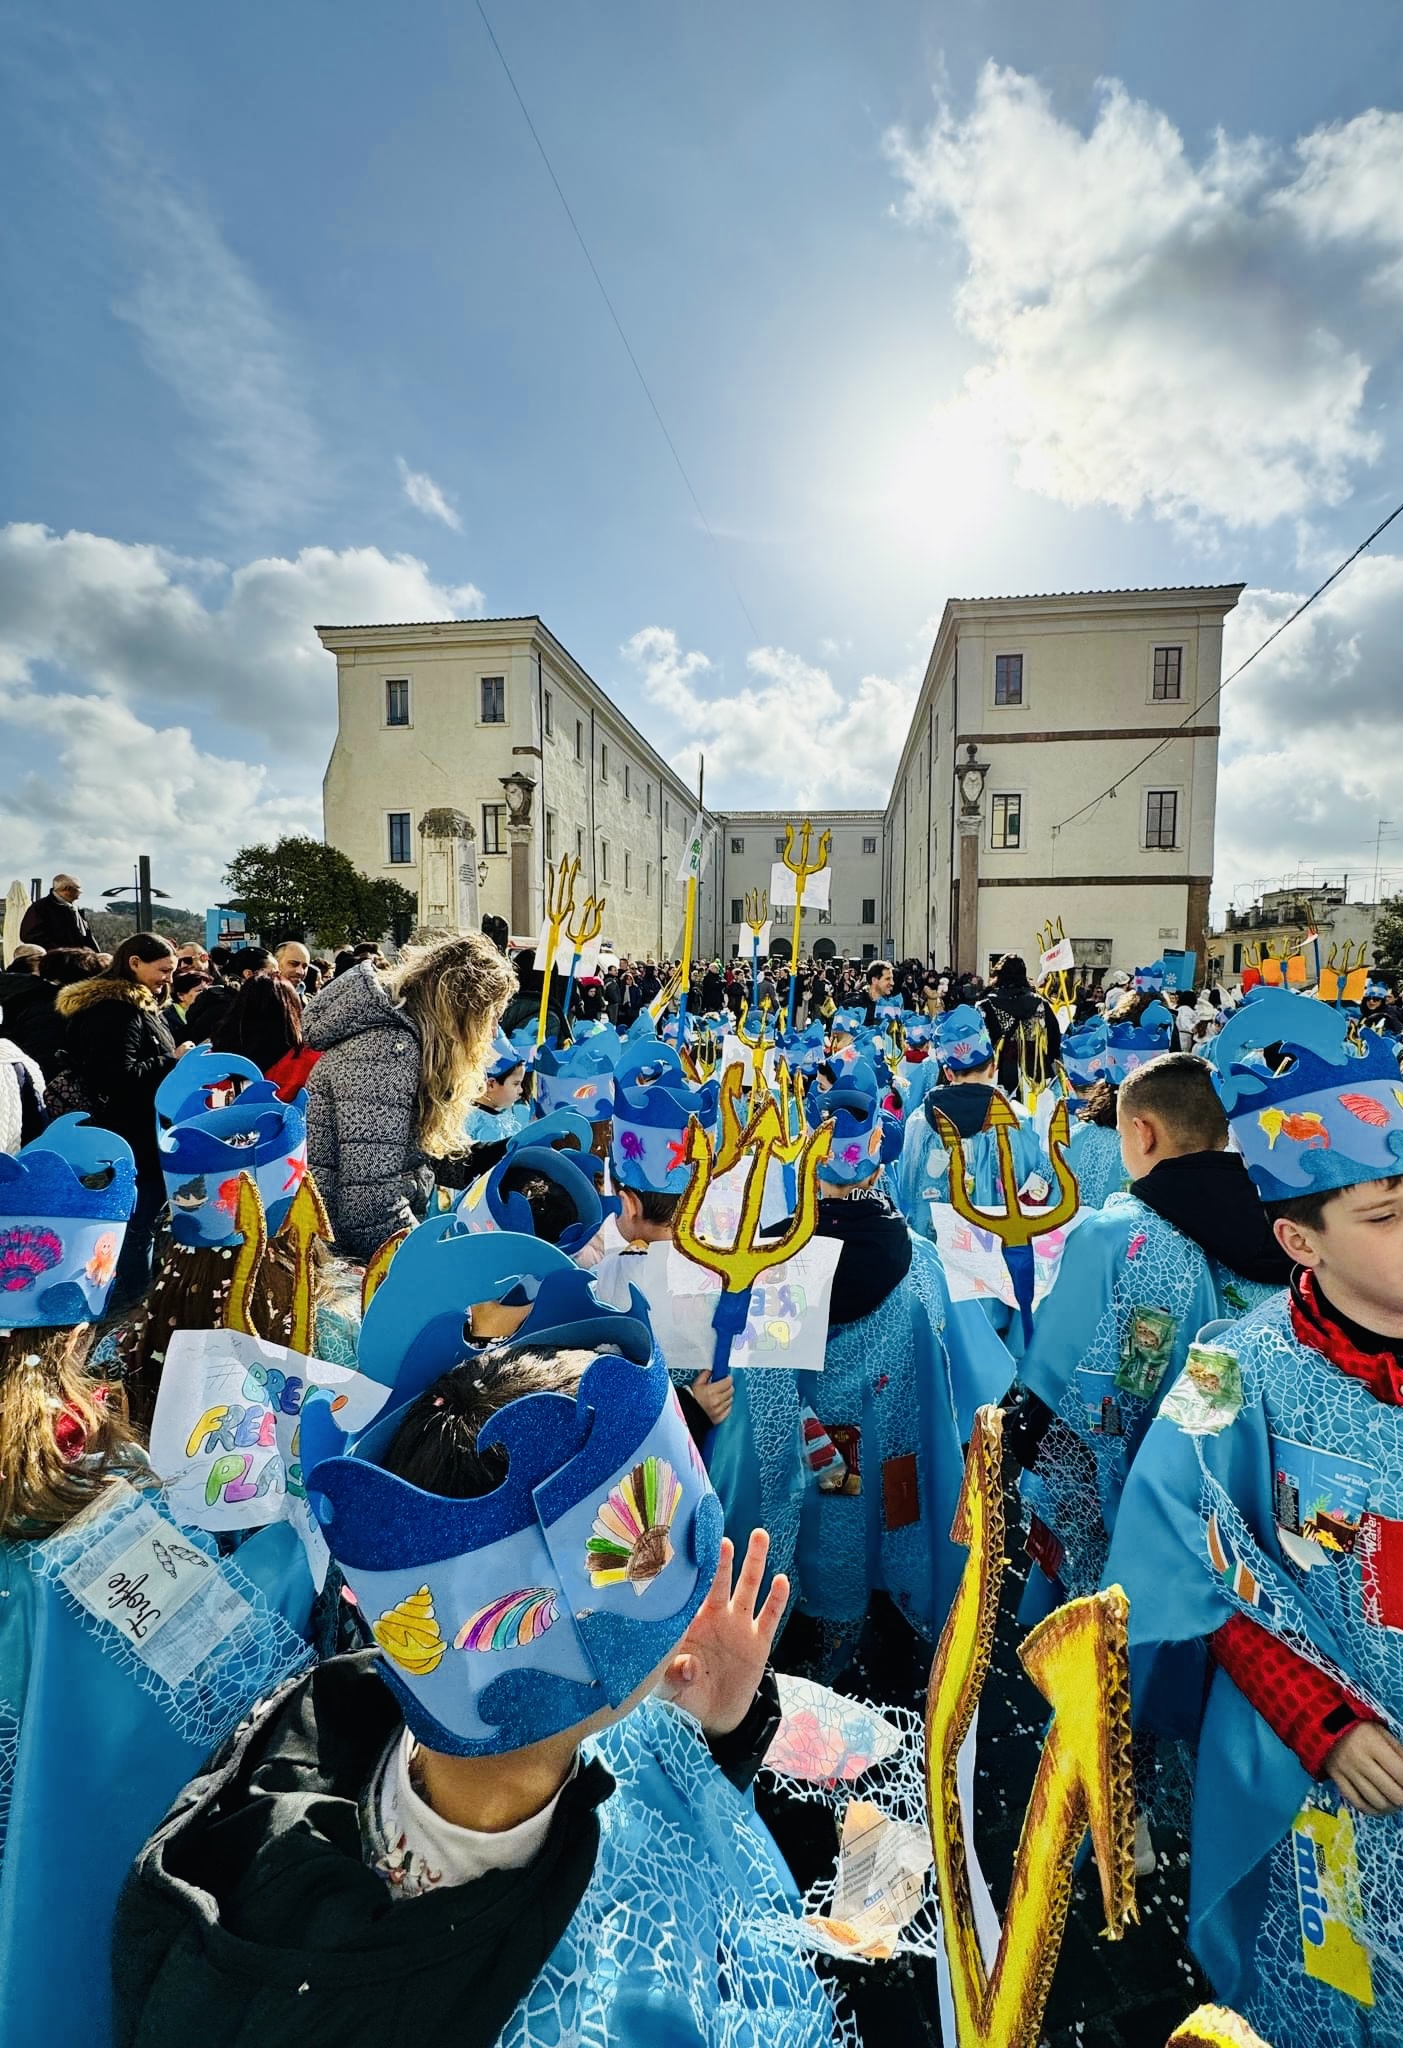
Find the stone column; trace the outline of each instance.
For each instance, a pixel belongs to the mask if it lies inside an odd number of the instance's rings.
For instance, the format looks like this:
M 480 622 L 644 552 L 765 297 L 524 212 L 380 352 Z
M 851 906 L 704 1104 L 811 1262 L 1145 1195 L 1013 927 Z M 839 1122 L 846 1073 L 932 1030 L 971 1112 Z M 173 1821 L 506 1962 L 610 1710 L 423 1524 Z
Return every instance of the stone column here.
M 511 893 L 511 928 L 513 935 L 525 938 L 535 937 L 536 923 L 532 916 L 532 846 L 533 838 L 532 801 L 536 785 L 533 778 L 517 770 L 500 779 L 507 802 L 508 814 L 507 829 L 510 849 Z
M 989 764 L 978 762 L 976 744 L 969 742 L 964 762 L 957 763 L 959 856 L 958 922 L 955 967 L 957 973 L 981 973 L 978 934 L 979 912 L 979 847 L 983 821 L 982 802 L 984 782 Z
M 457 934 L 479 927 L 476 839 L 473 824 L 465 813 L 449 806 L 427 810 L 420 819 L 419 893 L 416 938 Z

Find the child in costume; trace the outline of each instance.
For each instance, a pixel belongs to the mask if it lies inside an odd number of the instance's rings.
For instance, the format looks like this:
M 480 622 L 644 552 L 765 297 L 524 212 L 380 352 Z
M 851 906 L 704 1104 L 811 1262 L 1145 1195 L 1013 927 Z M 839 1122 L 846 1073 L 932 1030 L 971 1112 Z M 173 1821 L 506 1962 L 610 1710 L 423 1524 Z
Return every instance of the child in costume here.
M 1128 1591 L 1135 1707 L 1142 1722 L 1197 1737 L 1189 1939 L 1216 1987 L 1278 2048 L 1354 2048 L 1403 2040 L 1403 1647 L 1403 1425 L 1403 1108 L 1392 1049 L 1322 1002 L 1265 989 L 1233 1016 L 1212 1046 L 1223 1103 L 1279 1243 L 1295 1264 L 1290 1290 L 1230 1328 L 1204 1331 L 1147 1438 L 1127 1487 L 1109 1567 Z
M 976 1205 L 993 1208 L 1005 1206 L 994 1134 L 985 1127 L 990 1100 L 996 1093 L 994 1047 L 982 1017 L 972 1005 L 963 1005 L 936 1020 L 933 1057 L 940 1069 L 940 1080 L 930 1082 L 918 1109 L 908 1110 L 898 1175 L 900 1208 L 914 1231 L 934 1242 L 931 1202 L 948 1203 L 950 1157 L 937 1123 L 937 1110 L 951 1118 L 964 1142 L 966 1168 Z M 1051 1169 L 1032 1123 L 1015 1103 L 1020 1123 L 1009 1135 L 1021 1187 L 1008 1193 L 1010 1202 L 1019 1191 L 1032 1201 L 1045 1200 L 1052 1187 Z
M 109 2039 L 110 1994 L 105 1955 L 118 1890 L 132 1858 L 186 1778 L 256 1701 L 308 1660 L 308 1648 L 261 1587 L 267 1546 L 255 1538 L 235 1561 L 221 1562 L 210 1539 L 179 1528 L 109 1389 L 87 1371 L 94 1324 L 104 1312 L 135 1195 L 134 1155 L 121 1137 L 70 1115 L 15 1157 L 0 1158 L 0 1689 L 0 2040 L 84 2048 Z
M 1129 1193 L 1113 1195 L 1070 1234 L 1053 1289 L 1037 1310 L 1033 1338 L 1020 1363 L 1019 1378 L 1028 1394 L 1012 1437 L 1017 1453 L 1030 1468 L 1022 1488 L 1034 1521 L 1029 1547 L 1044 1575 L 1032 1574 L 1023 1619 L 1036 1619 L 1039 1600 L 1052 1605 L 1050 1579 L 1067 1597 L 1093 1591 L 1100 1579 L 1127 1472 L 1165 1391 L 1180 1371 L 1196 1333 L 1209 1320 L 1243 1313 L 1287 1281 L 1290 1267 L 1259 1209 L 1242 1159 L 1227 1149 L 1228 1129 L 1207 1064 L 1192 1055 L 1164 1054 L 1136 1068 L 1120 1085 L 1116 1114 Z
M 464 1120 L 464 1133 L 471 1144 L 495 1144 L 515 1136 L 532 1118 L 531 1104 L 523 1098 L 528 1056 L 497 1026 L 482 1093 Z
M 120 2043 L 222 2040 L 384 2042 L 405 2037 L 474 2047 L 587 2041 L 603 2048 L 817 2048 L 836 2033 L 828 1996 L 776 1927 L 799 1910 L 792 1883 L 755 1813 L 748 1787 L 779 1718 L 766 1658 L 787 1591 L 780 1580 L 757 1608 L 764 1539 L 753 1542 L 735 1584 L 720 1514 L 636 1298 L 628 1314 L 608 1309 L 558 1249 L 505 1233 L 464 1234 L 445 1216 L 410 1234 L 365 1316 L 361 1368 L 387 1384 L 388 1408 L 357 1440 L 342 1439 L 325 1404 L 304 1420 L 310 1493 L 372 1648 L 327 1663 L 274 1703 L 192 1786 L 143 1854 L 124 1898 L 115 1951 Z M 532 1298 L 512 1341 L 462 1357 L 464 1308 L 514 1289 Z
M 1066 1155 L 1077 1178 L 1079 1202 L 1083 1209 L 1100 1209 L 1110 1195 L 1124 1189 L 1126 1177 L 1115 1119 L 1115 1102 L 1110 1080 L 1110 1041 L 1105 1023 L 1096 1017 L 1063 1037 L 1061 1067 L 1069 1083 L 1070 1139 Z

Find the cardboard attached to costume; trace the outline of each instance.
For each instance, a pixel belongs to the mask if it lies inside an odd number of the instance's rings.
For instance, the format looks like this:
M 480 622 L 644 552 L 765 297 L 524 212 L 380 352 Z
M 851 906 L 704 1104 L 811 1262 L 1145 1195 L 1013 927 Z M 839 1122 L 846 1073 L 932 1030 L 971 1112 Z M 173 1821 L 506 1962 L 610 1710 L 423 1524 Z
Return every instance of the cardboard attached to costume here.
M 326 1389 L 342 1430 L 363 1429 L 386 1400 L 387 1389 L 351 1368 L 309 1358 L 252 1335 L 226 1330 L 179 1330 L 170 1338 L 151 1430 L 150 1459 L 163 1481 L 171 1514 L 183 1525 L 215 1533 L 250 1530 L 286 1518 L 301 1536 L 318 1590 L 325 1578 L 329 1553 L 307 1506 L 299 1458 L 300 1414 L 309 1386 Z

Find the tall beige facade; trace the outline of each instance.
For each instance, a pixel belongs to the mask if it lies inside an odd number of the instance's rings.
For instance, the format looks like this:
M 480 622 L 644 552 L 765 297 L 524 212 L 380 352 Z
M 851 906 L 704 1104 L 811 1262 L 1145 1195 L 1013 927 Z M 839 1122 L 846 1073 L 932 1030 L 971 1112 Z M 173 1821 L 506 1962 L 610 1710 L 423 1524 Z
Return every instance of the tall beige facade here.
M 885 813 L 887 941 L 899 955 L 926 955 L 984 973 L 1003 952 L 1035 953 L 1038 928 L 1059 916 L 1082 965 L 1131 967 L 1185 944 L 1204 961 L 1212 870 L 1222 629 L 1243 588 L 1237 585 L 950 601 L 946 604 Z M 1115 780 L 1120 789 L 1074 817 Z
M 537 618 L 318 628 L 338 664 L 338 730 L 323 789 L 325 836 L 365 872 L 418 885 L 422 820 L 449 807 L 466 815 L 474 829 L 480 913 L 499 915 L 524 937 L 542 922 L 546 869 L 567 855 L 580 857 L 582 887 L 607 901 L 603 935 L 623 956 L 674 956 L 684 915 L 678 868 L 698 806 L 697 794 L 654 750 Z M 517 830 L 526 868 L 527 918 L 512 913 L 512 822 L 502 777 L 531 778 L 529 825 Z M 715 944 L 714 829 L 705 834 L 700 943 Z
M 1085 967 L 1132 966 L 1184 945 L 1204 959 L 1212 868 L 1223 622 L 1242 585 L 962 600 L 946 604 L 885 810 L 813 812 L 815 827 L 833 830 L 833 900 L 825 919 L 805 917 L 800 948 L 831 944 L 840 957 L 916 956 L 983 972 L 1004 952 L 1035 953 L 1039 927 L 1059 917 Z M 423 822 L 456 811 L 473 825 L 480 908 L 532 933 L 541 921 L 546 870 L 563 855 L 579 856 L 584 885 L 608 901 L 604 935 L 625 955 L 675 957 L 681 940 L 682 896 L 676 880 L 698 797 L 535 617 L 317 629 L 338 662 L 338 734 L 324 782 L 325 836 L 367 872 L 418 884 Z M 766 886 L 790 812 L 704 812 L 697 956 L 729 955 L 736 949 L 736 910 L 750 890 Z M 529 778 L 527 820 L 513 825 L 502 778 Z M 790 914 L 779 913 L 772 938 L 791 938 Z

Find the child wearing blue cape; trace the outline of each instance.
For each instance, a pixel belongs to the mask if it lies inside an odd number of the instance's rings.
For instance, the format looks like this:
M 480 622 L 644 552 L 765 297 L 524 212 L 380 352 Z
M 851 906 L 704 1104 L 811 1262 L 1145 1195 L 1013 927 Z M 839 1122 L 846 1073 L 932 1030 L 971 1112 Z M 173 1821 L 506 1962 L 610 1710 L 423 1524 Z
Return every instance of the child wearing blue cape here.
M 975 1204 L 1001 1209 L 1005 1204 L 994 1134 L 985 1127 L 990 1100 L 996 1093 L 994 1047 L 983 1019 L 973 1006 L 963 1005 L 936 1020 L 932 1056 L 939 1069 L 917 1107 L 908 1111 L 898 1172 L 899 1206 L 914 1231 L 932 1242 L 935 1236 L 930 1204 L 949 1201 L 950 1154 L 941 1135 L 936 1112 L 943 1112 L 954 1124 L 964 1142 L 965 1166 Z M 1007 1191 L 1010 1203 L 1019 1191 L 1032 1201 L 1046 1200 L 1052 1189 L 1052 1172 L 1034 1126 L 1015 1103 L 1020 1125 L 1009 1134 L 1020 1189 Z
M 110 1997 L 106 1952 L 119 1887 L 134 1855 L 183 1783 L 256 1702 L 309 1660 L 309 1649 L 263 1591 L 263 1579 L 283 1576 L 287 1526 L 252 1538 L 235 1560 L 220 1561 L 212 1540 L 177 1527 L 110 1389 L 87 1370 L 95 1324 L 105 1312 L 135 1194 L 134 1156 L 122 1138 L 71 1115 L 56 1122 L 16 1157 L 0 1157 L 0 1824 L 0 2040 L 17 2048 L 90 2048 L 109 2039 Z
M 523 1098 L 528 1055 L 498 1025 L 487 1065 L 482 1093 L 464 1120 L 464 1134 L 472 1145 L 496 1144 L 516 1136 L 532 1118 L 531 1104 Z
M 1068 1102 L 1070 1120 L 1067 1158 L 1077 1178 L 1079 1204 L 1084 1209 L 1100 1209 L 1111 1194 L 1123 1191 L 1126 1179 L 1116 1122 L 1109 1035 L 1103 1020 L 1096 1018 L 1063 1037 L 1061 1065 L 1071 1091 Z
M 748 1790 L 779 1718 L 767 1657 L 787 1590 L 780 1579 L 761 1603 L 764 1536 L 754 1538 L 735 1578 L 718 1506 L 653 1343 L 641 1300 L 611 1311 L 558 1249 L 511 1233 L 466 1234 L 446 1215 L 424 1223 L 403 1244 L 364 1321 L 360 1368 L 387 1387 L 386 1409 L 359 1438 L 342 1438 L 324 1401 L 303 1418 L 308 1491 L 366 1636 L 364 1653 L 330 1660 L 267 1707 L 190 1787 L 143 1853 L 123 1898 L 116 1939 L 117 2041 L 149 2048 L 202 2040 L 299 2048 L 310 2042 L 590 2043 L 623 2048 L 819 2048 L 838 2032 L 828 1995 L 782 1932 L 800 1903 Z M 464 1311 L 521 1294 L 527 1307 L 510 1340 L 463 1355 Z
M 1037 1311 L 1032 1340 L 1018 1366 L 1026 1394 L 1010 1443 L 1029 1469 L 1022 1486 L 1033 1524 L 1028 1546 L 1039 1569 L 1031 1575 L 1022 1619 L 1030 1621 L 1061 1598 L 1090 1593 L 1099 1582 L 1128 1469 L 1165 1392 L 1182 1367 L 1195 1334 L 1209 1320 L 1243 1312 L 1286 1283 L 1290 1267 L 1263 1216 L 1242 1160 L 1228 1149 L 1228 1127 L 1207 1064 L 1193 1056 L 1166 1053 L 1135 1068 L 1118 1090 L 1118 1126 L 1129 1192 L 1112 1196 L 1070 1234 L 1052 1290 Z
M 1204 1330 L 1148 1435 L 1127 1485 L 1108 1568 L 1129 1593 L 1133 1704 L 1141 1724 L 1197 1740 L 1190 1888 L 1190 1941 L 1218 1992 L 1278 2048 L 1353 2048 L 1403 2041 L 1403 1423 L 1403 1111 L 1394 1051 L 1323 1003 L 1275 989 L 1246 1002 L 1212 1047 L 1222 1101 L 1278 1241 L 1294 1266 L 1290 1288 L 1232 1327 Z

